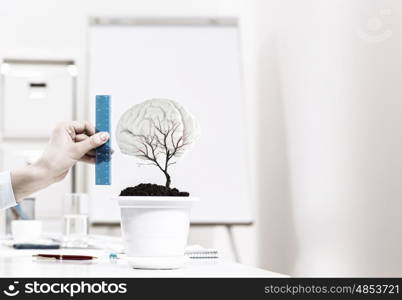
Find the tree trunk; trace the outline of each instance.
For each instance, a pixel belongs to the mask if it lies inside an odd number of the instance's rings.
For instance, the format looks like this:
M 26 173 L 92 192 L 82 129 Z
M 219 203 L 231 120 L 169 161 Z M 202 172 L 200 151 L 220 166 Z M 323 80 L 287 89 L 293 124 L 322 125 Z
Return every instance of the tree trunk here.
M 165 186 L 166 188 L 170 188 L 171 180 L 170 175 L 166 172 L 164 172 L 164 173 L 166 177 L 166 182 Z

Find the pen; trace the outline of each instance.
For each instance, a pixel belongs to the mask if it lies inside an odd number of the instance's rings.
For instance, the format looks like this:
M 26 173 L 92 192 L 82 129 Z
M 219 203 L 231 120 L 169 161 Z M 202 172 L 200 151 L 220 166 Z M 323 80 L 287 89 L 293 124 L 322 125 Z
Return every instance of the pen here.
M 50 254 L 36 254 L 38 255 L 33 255 L 33 257 L 48 259 L 63 260 L 91 260 L 96 259 L 98 258 L 93 256 L 79 255 L 68 255 Z

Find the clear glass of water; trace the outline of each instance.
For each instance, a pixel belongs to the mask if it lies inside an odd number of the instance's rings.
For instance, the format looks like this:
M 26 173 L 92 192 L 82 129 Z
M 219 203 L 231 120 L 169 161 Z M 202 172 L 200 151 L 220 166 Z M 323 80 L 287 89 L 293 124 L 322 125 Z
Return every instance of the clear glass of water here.
M 71 194 L 66 194 L 64 200 L 63 235 L 63 247 L 72 248 L 84 248 L 88 247 L 88 233 L 89 229 L 88 210 L 89 203 L 87 194 L 80 194 L 75 193 Z

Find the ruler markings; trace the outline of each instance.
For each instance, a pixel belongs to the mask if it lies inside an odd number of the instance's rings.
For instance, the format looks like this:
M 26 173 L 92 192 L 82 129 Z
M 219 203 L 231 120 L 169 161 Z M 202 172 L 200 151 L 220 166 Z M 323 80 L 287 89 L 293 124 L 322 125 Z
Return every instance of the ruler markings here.
M 101 146 L 96 149 L 95 179 L 96 185 L 111 185 L 111 157 L 110 138 L 109 138 L 108 142 Z M 110 97 L 109 95 L 96 95 L 96 132 L 108 132 L 110 137 Z

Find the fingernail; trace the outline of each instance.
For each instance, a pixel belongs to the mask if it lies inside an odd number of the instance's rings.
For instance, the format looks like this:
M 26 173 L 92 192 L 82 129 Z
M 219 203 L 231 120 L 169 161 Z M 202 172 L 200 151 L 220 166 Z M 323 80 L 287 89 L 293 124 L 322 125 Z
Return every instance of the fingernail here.
M 104 141 L 108 140 L 109 136 L 110 135 L 106 132 L 102 132 L 101 134 L 100 132 L 100 137 L 102 141 Z

